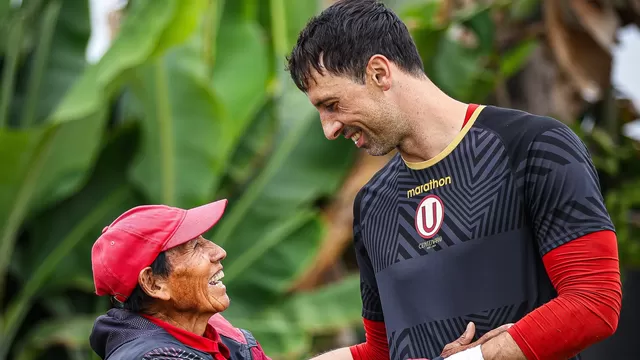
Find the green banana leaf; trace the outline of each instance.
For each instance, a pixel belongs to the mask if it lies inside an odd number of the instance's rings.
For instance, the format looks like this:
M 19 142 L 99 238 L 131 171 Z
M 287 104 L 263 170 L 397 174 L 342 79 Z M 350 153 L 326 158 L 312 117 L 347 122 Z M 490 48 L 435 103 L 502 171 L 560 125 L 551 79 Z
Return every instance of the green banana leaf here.
M 17 92 L 12 100 L 14 109 L 23 109 L 12 113 L 16 119 L 21 114 L 24 118 L 45 117 L 50 114 L 58 101 L 67 91 L 84 68 L 83 48 L 87 45 L 89 34 L 88 25 L 89 21 L 88 4 L 69 0 L 49 4 L 40 25 L 42 33 L 51 32 L 55 26 L 56 33 L 53 37 L 53 45 L 50 49 L 45 42 L 39 43 L 35 50 L 35 59 L 29 69 L 27 85 L 17 87 Z M 66 182 L 60 187 L 53 187 L 57 179 L 51 179 L 57 174 L 47 171 L 46 161 L 42 158 L 60 157 L 49 153 L 52 149 L 51 143 L 67 142 L 64 138 L 70 135 L 56 134 L 56 130 L 44 127 L 34 129 L 24 130 L 12 130 L 0 128 L 0 156 L 6 164 L 0 178 L 0 248 L 3 252 L 0 256 L 0 286 L 13 246 L 13 237 L 30 208 L 30 204 L 38 195 L 46 197 L 42 202 L 50 201 L 65 194 L 70 184 Z M 59 167 L 70 174 L 88 160 L 86 154 L 90 159 L 91 151 L 84 151 L 92 146 L 91 139 L 87 137 L 70 143 L 68 147 L 75 151 L 82 148 L 82 155 L 68 158 Z M 84 132 L 89 136 L 95 133 L 96 124 L 74 124 L 70 130 Z M 33 13 L 34 4 L 29 4 L 27 10 Z M 39 178 L 41 173 L 48 174 L 44 180 Z M 47 84 L 47 92 L 41 89 L 43 83 Z M 62 11 L 58 20 L 56 13 Z M 11 77 L 15 74 L 2 74 Z
M 266 43 L 267 35 L 257 29 L 259 25 L 266 29 L 273 29 L 276 19 L 273 15 L 283 5 L 285 10 L 282 19 L 278 18 L 277 21 L 283 21 L 287 36 L 286 43 L 290 45 L 295 44 L 299 32 L 309 19 L 320 10 L 320 1 L 298 1 L 290 0 L 267 2 L 252 1 L 226 3 L 223 27 L 218 40 L 219 56 L 228 59 L 214 69 L 218 72 L 232 74 L 226 77 L 230 80 L 228 85 L 214 74 L 214 86 L 221 95 L 227 91 L 221 91 L 232 85 L 232 79 L 237 78 L 243 80 L 235 83 L 235 87 L 240 88 L 240 84 L 256 84 L 256 92 L 253 97 L 268 96 L 265 103 L 254 112 L 253 119 L 244 131 L 252 136 L 242 137 L 236 146 L 228 167 L 226 180 L 217 194 L 227 197 L 242 191 L 251 178 L 255 176 L 273 149 L 276 133 L 275 128 L 280 120 L 275 104 L 279 98 L 276 94 L 282 91 L 282 83 L 292 81 L 280 71 L 286 66 L 283 59 L 274 56 L 275 50 L 269 51 Z M 261 79 L 263 68 L 268 71 L 268 65 L 275 69 L 268 77 L 266 87 L 262 92 L 258 92 L 256 77 Z M 230 96 L 229 107 L 237 106 L 239 112 L 246 112 L 245 100 L 232 101 Z M 254 43 L 249 49 L 256 49 L 255 53 L 248 54 L 238 43 Z M 261 102 L 253 100 L 247 100 L 252 109 Z M 243 87 L 248 96 L 251 85 Z M 233 33 L 246 34 L 246 40 Z M 260 18 L 260 24 L 253 23 L 256 18 Z M 271 36 L 272 43 L 277 41 Z M 255 41 L 248 41 L 252 36 Z M 243 66 L 236 66 L 242 61 Z M 232 114 L 235 110 L 229 109 Z
M 97 118 L 49 125 L 39 128 L 24 130 L 0 129 L 0 156 L 4 161 L 4 170 L 0 176 L 0 278 L 3 278 L 13 251 L 15 235 L 28 213 L 33 214 L 33 208 L 29 205 L 40 196 L 46 196 L 44 191 L 49 191 L 48 197 L 63 195 L 61 189 L 66 189 L 67 193 L 77 186 L 90 166 L 97 148 L 97 142 L 88 136 L 95 136 L 105 117 L 103 109 Z M 77 135 L 87 133 L 87 137 Z M 4 285 L 0 279 L 0 288 Z M 60 166 L 53 170 L 54 165 Z
M 224 314 L 236 327 L 244 328 L 251 331 L 269 356 L 274 358 L 294 358 L 298 357 L 309 349 L 313 336 L 334 333 L 340 328 L 360 326 L 362 320 L 361 315 L 361 304 L 359 288 L 359 274 L 353 274 L 339 281 L 306 293 L 292 294 L 282 301 L 262 310 L 257 314 L 248 315 L 227 310 Z
M 508 78 L 521 68 L 535 48 L 535 41 L 526 41 L 503 54 L 498 53 L 495 44 L 495 26 L 491 17 L 493 12 L 513 5 L 498 3 L 491 5 L 477 4 L 454 12 L 449 19 L 440 19 L 438 15 L 444 3 L 438 1 L 412 2 L 406 1 L 400 11 L 402 18 L 411 25 L 411 32 L 423 61 L 426 73 L 442 90 L 461 101 L 472 102 L 482 102 L 490 95 L 499 81 Z M 476 44 L 466 44 L 455 36 L 458 31 L 469 31 Z
M 89 68 L 64 98 L 51 119 L 52 124 L 65 123 L 74 120 L 86 120 L 87 124 L 77 125 L 85 127 L 81 131 L 76 129 L 61 130 L 60 137 L 64 138 L 60 146 L 53 146 L 51 157 L 57 160 L 44 162 L 43 173 L 47 174 L 46 181 L 40 181 L 34 197 L 35 201 L 34 208 L 40 209 L 64 197 L 80 185 L 86 172 L 86 166 L 94 160 L 98 143 L 93 139 L 100 138 L 100 134 L 104 127 L 104 112 L 108 102 L 130 69 L 142 64 L 161 48 L 166 48 L 170 45 L 158 41 L 165 35 L 166 29 L 183 25 L 188 28 L 195 28 L 186 24 L 176 24 L 173 20 L 179 12 L 186 12 L 185 7 L 196 7 L 201 1 L 187 2 L 167 2 L 176 6 L 165 6 L 162 1 L 146 1 L 136 1 L 124 22 L 119 36 L 98 64 Z M 69 140 L 68 136 L 75 136 L 75 134 L 84 134 L 80 139 Z M 169 37 L 169 41 L 176 41 L 175 37 Z
M 258 173 L 273 149 L 275 143 L 278 121 L 274 113 L 275 101 L 269 100 L 266 105 L 262 107 L 245 132 L 252 136 L 243 136 L 235 149 L 230 162 L 233 166 L 228 166 L 224 180 L 217 192 L 217 197 L 228 198 L 232 197 L 236 194 L 243 192 L 246 186 Z
M 157 45 L 151 58 L 162 56 L 165 51 L 172 47 L 183 44 L 186 39 L 190 38 L 197 29 L 200 23 L 201 15 L 207 8 L 207 5 L 212 1 L 202 0 L 191 0 L 187 1 L 181 0 L 154 0 L 171 9 L 171 15 L 169 24 L 163 28 L 163 33 L 157 41 Z M 152 15 L 147 12 L 145 16 Z M 138 5 L 134 3 L 133 6 Z
M 141 119 L 144 130 L 143 148 L 131 173 L 131 178 L 152 202 L 188 207 L 200 205 L 210 200 L 224 177 L 240 138 L 266 100 L 268 71 L 266 63 L 254 60 L 263 58 L 267 55 L 266 46 L 262 40 L 264 35 L 257 24 L 239 17 L 238 21 L 223 22 L 215 39 L 197 35 L 186 44 L 170 52 L 155 63 L 137 70 L 133 88 L 144 110 Z M 215 66 L 212 73 L 212 82 L 208 77 L 211 72 L 204 53 L 210 44 L 217 48 Z
M 268 31 L 270 27 L 268 14 L 270 4 L 266 1 L 247 0 L 238 2 L 225 2 L 224 10 L 215 44 L 216 60 L 213 70 L 212 85 L 228 110 L 229 116 L 237 124 L 233 129 L 238 136 L 231 137 L 226 143 L 231 155 L 227 159 L 225 175 L 221 181 L 212 185 L 217 197 L 231 197 L 235 193 L 241 192 L 249 181 L 259 171 L 273 147 L 277 125 L 277 116 L 274 112 L 275 106 L 274 96 L 278 83 L 272 62 L 273 55 L 269 46 L 269 39 L 273 40 Z M 251 136 L 243 136 L 239 134 L 251 134 Z
M 88 355 L 83 359 L 88 359 L 90 348 L 87 338 L 92 329 L 96 316 L 88 315 L 79 315 L 67 318 L 63 318 L 41 322 L 26 336 L 24 341 L 18 346 L 19 350 L 16 360 L 29 360 L 36 359 L 51 346 L 63 346 L 69 350 L 79 350 Z
M 213 87 L 221 101 L 225 106 L 230 121 L 234 123 L 228 146 L 233 148 L 252 120 L 266 101 L 270 69 L 267 62 L 268 48 L 266 41 L 266 35 L 257 22 L 239 18 L 230 20 L 223 20 L 220 26 L 218 37 L 215 43 L 217 56 L 212 78 Z
M 287 83 L 288 88 L 278 103 L 277 115 L 281 122 L 275 148 L 258 176 L 250 182 L 239 198 L 230 200 L 229 209 L 218 226 L 214 228 L 213 241 L 226 249 L 228 254 L 225 273 L 229 282 L 230 294 L 234 293 L 236 285 L 238 293 L 250 294 L 240 290 L 243 286 L 250 293 L 251 287 L 242 285 L 251 283 L 256 274 L 276 277 L 256 285 L 265 295 L 274 296 L 285 290 L 313 257 L 319 243 L 323 226 L 319 223 L 312 207 L 314 201 L 330 194 L 338 187 L 352 162 L 355 148 L 350 142 L 339 140 L 331 143 L 324 138 L 316 112 L 307 99 L 293 84 Z M 284 264 L 288 264 L 284 273 L 277 273 Z
M 409 29 L 420 54 L 427 75 L 431 76 L 430 68 L 431 70 L 434 60 L 437 55 L 438 47 L 442 38 L 446 33 L 449 23 L 438 16 L 443 5 L 442 1 L 429 1 L 425 2 L 421 1 L 416 4 L 412 3 L 408 4 L 404 3 L 397 5 L 400 16 L 406 23 L 410 24 Z
M 312 0 L 308 1 L 290 0 L 282 0 L 284 4 L 286 25 L 287 41 L 287 49 L 291 49 L 296 42 L 300 32 L 311 18 L 320 12 L 323 8 L 322 1 Z
M 475 12 L 470 12 L 465 20 L 455 20 L 454 26 L 464 27 L 473 33 L 477 40 L 477 46 L 469 46 L 454 38 L 451 28 L 440 38 L 429 73 L 432 80 L 446 92 L 459 100 L 468 102 L 483 98 L 488 95 L 495 85 L 495 78 L 489 68 L 490 57 L 493 53 L 492 45 L 494 40 L 493 25 L 489 16 L 491 8 L 474 8 Z
M 362 322 L 361 312 L 362 306 L 360 291 L 360 275 L 356 273 L 347 276 L 341 280 L 308 293 L 299 293 L 292 297 L 284 306 L 285 310 L 294 315 L 297 323 L 305 332 L 312 334 L 319 334 L 332 333 L 339 329 L 352 326 L 361 326 Z
M 88 182 L 78 193 L 54 207 L 43 212 L 26 224 L 28 235 L 28 242 L 23 244 L 20 259 L 22 266 L 18 269 L 23 281 L 28 282 L 38 278 L 38 290 L 33 294 L 57 292 L 70 287 L 90 293 L 94 291 L 91 271 L 90 254 L 91 246 L 100 234 L 102 229 L 123 212 L 143 201 L 135 192 L 128 182 L 127 173 L 132 161 L 131 153 L 135 153 L 138 146 L 139 130 L 132 124 L 127 124 L 110 135 L 102 148 L 98 159 Z M 47 277 L 34 276 L 39 273 L 46 273 Z M 49 278 L 49 274 L 56 275 Z
M 287 87 L 282 97 L 277 100 L 276 114 L 280 124 L 273 151 L 267 158 L 266 164 L 253 180 L 249 182 L 238 198 L 232 198 L 227 212 L 212 232 L 211 240 L 226 249 L 228 255 L 223 264 L 225 268 L 225 282 L 232 304 L 226 313 L 232 320 L 244 321 L 248 325 L 264 322 L 263 330 L 268 339 L 270 349 L 291 353 L 299 352 L 308 347 L 309 337 L 295 332 L 304 330 L 296 327 L 296 316 L 290 311 L 279 310 L 276 306 L 285 302 L 288 297 L 288 290 L 296 279 L 315 257 L 326 227 L 313 205 L 316 201 L 334 192 L 341 182 L 354 158 L 355 148 L 351 142 L 339 140 L 330 143 L 324 137 L 316 111 L 302 93 L 290 83 L 285 83 Z
M 529 58 L 538 45 L 538 42 L 534 40 L 528 40 L 519 44 L 502 55 L 499 67 L 499 72 L 502 77 L 506 79 L 514 75 L 519 71 Z
M 16 233 L 28 213 L 33 214 L 69 194 L 81 185 L 95 159 L 100 142 L 95 140 L 101 138 L 110 94 L 117 89 L 118 83 L 127 71 L 147 60 L 159 46 L 166 46 L 157 42 L 167 27 L 176 25 L 171 22 L 177 10 L 183 6 L 194 6 L 198 2 L 178 2 L 176 6 L 169 7 L 161 1 L 137 1 L 123 25 L 121 34 L 98 64 L 89 68 L 65 96 L 47 124 L 23 130 L 0 129 L 0 157 L 6 163 L 0 179 L 0 289 L 4 289 L 4 277 L 14 246 Z M 14 326 L 22 320 L 23 312 L 10 306 L 6 320 L 2 321 L 3 331 L 7 330 L 9 334 L 3 334 L 0 346 L 0 359 L 7 353 L 16 330 Z
M 70 193 L 80 185 L 93 161 L 99 144 L 95 139 L 100 137 L 106 113 L 106 92 L 113 89 L 118 78 L 129 68 L 146 60 L 156 45 L 151 39 L 157 38 L 164 30 L 161 25 L 170 25 L 170 12 L 158 1 L 140 1 L 137 14 L 134 10 L 123 25 L 122 33 L 127 35 L 119 37 L 111 49 L 96 66 L 90 67 L 64 98 L 48 124 L 25 130 L 0 129 L 0 157 L 7 162 L 0 178 L 0 265 L 0 279 L 5 271 L 13 249 L 14 236 L 26 214 L 42 208 Z M 153 16 L 151 21 L 136 21 L 148 14 Z M 165 12 L 166 22 L 159 22 Z
M 225 115 L 207 80 L 196 68 L 189 66 L 198 58 L 198 54 L 192 47 L 182 46 L 173 50 L 165 56 L 136 70 L 132 86 L 133 91 L 144 110 L 144 114 L 140 120 L 143 130 L 142 146 L 130 174 L 132 181 L 151 202 L 188 208 L 203 204 L 212 197 L 212 189 L 211 185 L 216 178 L 221 176 L 223 159 L 222 146 L 217 140 L 225 138 L 229 134 L 230 122 L 225 120 Z
M 90 23 L 88 2 L 67 0 L 50 1 L 38 11 L 41 15 L 38 26 L 31 26 L 31 40 L 25 40 L 25 47 L 32 43 L 35 48 L 26 50 L 32 53 L 32 58 L 26 62 L 25 67 L 28 71 L 28 75 L 20 78 L 26 80 L 19 82 L 13 100 L 14 114 L 14 123 L 21 127 L 28 127 L 45 121 L 86 68 L 85 52 L 90 36 Z
M 21 265 L 16 272 L 23 283 L 18 294 L 7 306 L 5 325 L 5 336 L 0 341 L 0 345 L 7 346 L 18 329 L 37 296 L 44 293 L 54 293 L 69 287 L 77 287 L 88 292 L 93 292 L 90 256 L 91 246 L 100 234 L 101 230 L 121 213 L 138 204 L 135 194 L 127 182 L 126 174 L 130 160 L 130 153 L 135 150 L 136 138 L 134 129 L 125 129 L 118 132 L 104 148 L 88 184 L 77 194 L 54 208 L 44 212 L 27 225 L 30 241 L 17 256 Z
M 85 74 L 73 88 L 54 114 L 54 122 L 64 121 L 85 117 L 98 107 L 123 83 L 126 72 L 142 64 L 149 59 L 154 59 L 160 56 L 160 50 L 165 50 L 180 40 L 184 41 L 189 34 L 182 31 L 175 32 L 182 37 L 177 38 L 167 35 L 167 31 L 172 31 L 183 26 L 187 29 L 195 30 L 194 19 L 180 23 L 175 21 L 184 19 L 177 13 L 189 13 L 202 11 L 202 1 L 152 0 L 140 0 L 133 3 L 126 16 L 117 37 L 111 47 L 98 64 L 89 68 Z M 166 39 L 168 43 L 163 43 L 161 39 Z

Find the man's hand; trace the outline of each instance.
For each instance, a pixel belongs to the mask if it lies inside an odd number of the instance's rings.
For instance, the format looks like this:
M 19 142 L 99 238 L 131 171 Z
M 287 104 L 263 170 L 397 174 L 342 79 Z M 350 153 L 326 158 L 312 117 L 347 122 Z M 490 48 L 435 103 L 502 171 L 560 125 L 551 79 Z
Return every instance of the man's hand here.
M 475 342 L 471 343 L 475 333 L 475 324 L 470 321 L 465 331 L 459 338 L 445 346 L 441 354 L 444 359 L 454 354 L 485 343 L 491 339 L 501 334 L 514 324 L 506 324 L 499 327 L 488 332 Z

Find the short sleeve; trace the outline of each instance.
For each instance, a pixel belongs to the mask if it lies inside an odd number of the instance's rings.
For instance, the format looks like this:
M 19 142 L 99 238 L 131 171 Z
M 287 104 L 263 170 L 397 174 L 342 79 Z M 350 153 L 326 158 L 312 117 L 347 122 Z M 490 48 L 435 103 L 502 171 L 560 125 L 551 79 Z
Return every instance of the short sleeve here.
M 528 213 L 541 256 L 561 245 L 574 239 L 596 231 L 607 230 L 615 230 L 604 203 L 596 170 L 586 147 L 579 137 L 567 126 L 559 126 L 538 134 L 529 147 L 524 168 L 525 186 L 525 200 Z
M 354 205 L 354 228 L 353 226 L 355 254 L 360 273 L 360 284 L 363 307 L 362 314 L 363 318 L 373 321 L 384 321 L 380 299 L 374 269 L 363 241 L 360 220 L 360 202 L 361 192 L 356 198 Z

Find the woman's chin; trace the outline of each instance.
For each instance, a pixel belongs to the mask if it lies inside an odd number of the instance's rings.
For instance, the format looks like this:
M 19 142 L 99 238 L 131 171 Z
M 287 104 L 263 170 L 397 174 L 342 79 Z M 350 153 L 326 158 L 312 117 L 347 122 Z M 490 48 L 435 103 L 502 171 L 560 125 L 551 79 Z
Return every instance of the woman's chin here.
M 214 296 L 214 298 L 212 299 L 211 303 L 215 309 L 216 312 L 222 312 L 226 310 L 230 305 L 230 300 L 226 292 L 222 295 Z

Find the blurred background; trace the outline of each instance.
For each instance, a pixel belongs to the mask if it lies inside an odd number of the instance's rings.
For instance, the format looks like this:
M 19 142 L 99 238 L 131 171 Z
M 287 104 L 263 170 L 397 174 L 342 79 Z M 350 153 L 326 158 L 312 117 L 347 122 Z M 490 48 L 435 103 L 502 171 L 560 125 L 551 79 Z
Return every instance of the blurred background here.
M 362 341 L 359 282 L 351 244 L 352 206 L 356 192 L 389 158 L 367 156 L 346 140 L 325 140 L 316 111 L 292 83 L 284 69 L 285 59 L 306 21 L 332 1 L 299 0 L 0 0 L 0 359 L 96 359 L 87 344 L 94 319 L 110 307 L 109 300 L 94 296 L 89 251 L 101 229 L 130 207 L 154 202 L 189 208 L 220 198 L 230 198 L 229 211 L 208 237 L 228 250 L 224 280 L 233 303 L 225 315 L 235 326 L 250 329 L 273 359 L 303 359 L 325 350 Z M 590 148 L 599 173 L 606 204 L 617 227 L 624 291 L 622 320 L 615 336 L 587 350 L 586 359 L 639 359 L 635 324 L 640 323 L 640 131 L 638 110 L 640 106 L 640 0 L 387 0 L 411 29 L 430 78 L 446 92 L 463 101 L 511 107 L 557 118 L 571 126 Z

